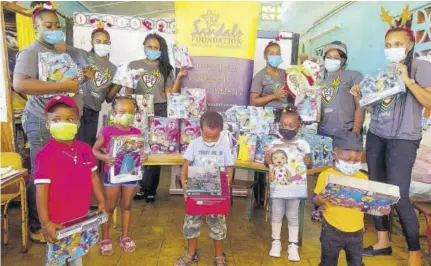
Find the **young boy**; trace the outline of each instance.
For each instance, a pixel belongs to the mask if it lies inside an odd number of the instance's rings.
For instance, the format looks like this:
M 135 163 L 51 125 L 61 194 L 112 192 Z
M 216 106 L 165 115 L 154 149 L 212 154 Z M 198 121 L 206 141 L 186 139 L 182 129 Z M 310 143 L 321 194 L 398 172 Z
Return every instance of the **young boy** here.
M 330 266 L 337 265 L 340 251 L 345 250 L 347 262 L 348 266 L 362 266 L 363 233 L 364 223 L 364 214 L 357 209 L 332 205 L 330 196 L 326 196 L 323 194 L 326 184 L 327 177 L 331 174 L 354 177 L 360 179 L 368 180 L 367 175 L 359 171 L 361 167 L 362 149 L 363 151 L 362 137 L 360 134 L 349 131 L 338 132 L 334 137 L 333 142 L 334 151 L 333 152 L 336 163 L 335 167 L 326 170 L 320 174 L 312 198 L 312 202 L 319 206 L 324 206 L 322 229 L 320 238 L 321 242 L 321 261 L 320 266 Z
M 205 167 L 218 167 L 221 171 L 225 171 L 227 176 L 229 187 L 231 183 L 234 161 L 231 153 L 228 139 L 220 137 L 223 126 L 223 119 L 219 113 L 213 112 L 205 112 L 200 119 L 200 124 L 202 136 L 192 141 L 188 147 L 183 157 L 185 161 L 181 173 L 181 179 L 185 195 L 186 197 L 188 166 Z M 188 240 L 188 252 L 177 260 L 174 265 L 180 266 L 187 265 L 197 262 L 198 258 L 196 253 L 198 237 L 200 236 L 200 228 L 203 222 L 204 216 L 196 215 L 185 215 L 183 230 L 185 236 Z M 223 240 L 226 236 L 227 228 L 224 215 L 208 215 L 206 218 L 210 233 L 210 237 L 214 240 L 215 250 L 215 257 L 216 265 L 221 266 L 226 265 L 226 256 L 223 251 Z
M 50 100 L 45 109 L 47 120 L 46 126 L 52 136 L 48 143 L 36 156 L 35 165 L 36 202 L 39 217 L 45 239 L 52 243 L 57 242 L 55 231 L 62 228 L 62 223 L 87 215 L 90 205 L 92 189 L 99 204 L 98 211 L 105 211 L 105 202 L 101 183 L 98 177 L 96 163 L 90 146 L 74 139 L 79 126 L 79 112 L 76 103 L 72 98 L 65 96 L 56 96 Z M 68 263 L 75 266 L 82 265 L 82 257 Z

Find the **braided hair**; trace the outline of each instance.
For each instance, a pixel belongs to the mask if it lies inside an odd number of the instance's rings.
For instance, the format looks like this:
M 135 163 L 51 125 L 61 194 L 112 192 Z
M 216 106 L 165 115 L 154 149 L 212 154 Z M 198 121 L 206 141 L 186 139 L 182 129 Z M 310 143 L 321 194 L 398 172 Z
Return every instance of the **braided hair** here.
M 145 39 L 143 44 L 145 45 L 149 39 L 155 39 L 159 42 L 161 55 L 158 60 L 159 61 L 158 68 L 160 72 L 163 76 L 164 77 L 164 81 L 166 84 L 167 79 L 173 70 L 173 68 L 171 64 L 170 63 L 168 50 L 168 46 L 165 39 L 158 34 L 156 33 L 152 33 L 147 35 Z
M 282 116 L 290 114 L 296 115 L 301 125 L 305 123 L 304 122 L 298 112 L 298 108 L 296 106 L 292 105 L 287 105 L 287 106 L 283 108 L 282 115 L 280 116 L 284 117 Z

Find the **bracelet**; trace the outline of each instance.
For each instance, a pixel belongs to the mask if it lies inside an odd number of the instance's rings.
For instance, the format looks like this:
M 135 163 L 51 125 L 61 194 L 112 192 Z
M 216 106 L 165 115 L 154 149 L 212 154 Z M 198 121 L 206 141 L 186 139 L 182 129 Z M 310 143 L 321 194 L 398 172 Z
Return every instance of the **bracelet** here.
M 46 224 L 47 225 L 42 226 L 42 229 L 44 229 L 53 222 L 51 221 Z

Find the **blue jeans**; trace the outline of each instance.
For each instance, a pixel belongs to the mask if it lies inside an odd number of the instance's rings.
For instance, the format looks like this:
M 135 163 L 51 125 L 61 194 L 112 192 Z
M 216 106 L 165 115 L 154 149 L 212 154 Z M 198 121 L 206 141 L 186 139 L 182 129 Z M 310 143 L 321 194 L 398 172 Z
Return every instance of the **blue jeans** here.
M 30 181 L 27 186 L 27 198 L 28 204 L 29 222 L 30 230 L 34 232 L 38 231 L 41 227 L 38 217 L 37 209 L 36 204 L 36 189 L 34 183 L 34 174 L 35 165 L 34 167 L 35 158 L 37 154 L 47 143 L 51 136 L 50 132 L 46 127 L 46 120 L 38 117 L 28 111 L 24 111 L 22 118 L 22 123 L 24 131 L 27 136 L 30 146 L 31 174 Z

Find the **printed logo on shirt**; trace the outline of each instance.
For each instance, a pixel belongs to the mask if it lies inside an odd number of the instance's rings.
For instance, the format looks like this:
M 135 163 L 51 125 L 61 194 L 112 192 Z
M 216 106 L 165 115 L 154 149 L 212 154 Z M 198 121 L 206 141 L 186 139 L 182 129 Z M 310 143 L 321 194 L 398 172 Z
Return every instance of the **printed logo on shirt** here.
M 393 96 L 395 97 L 388 97 L 384 99 L 383 100 L 381 103 L 381 108 L 382 112 L 389 112 L 394 107 L 397 97 L 398 96 Z
M 339 86 L 340 86 L 340 78 L 338 77 L 334 79 L 330 85 L 327 85 L 323 86 L 322 92 L 321 96 L 324 104 L 329 104 L 336 98 Z
M 96 90 L 100 90 L 105 88 L 111 80 L 112 78 L 108 68 L 105 68 L 101 69 L 97 66 L 95 61 L 93 57 L 89 57 L 88 60 L 90 66 L 94 72 L 94 74 L 91 80 L 92 80 L 92 87 Z
M 153 93 L 153 89 L 160 83 L 161 76 L 160 72 L 158 68 L 156 68 L 151 72 L 145 72 L 141 73 L 140 85 L 144 92 L 145 93 L 151 94 Z

